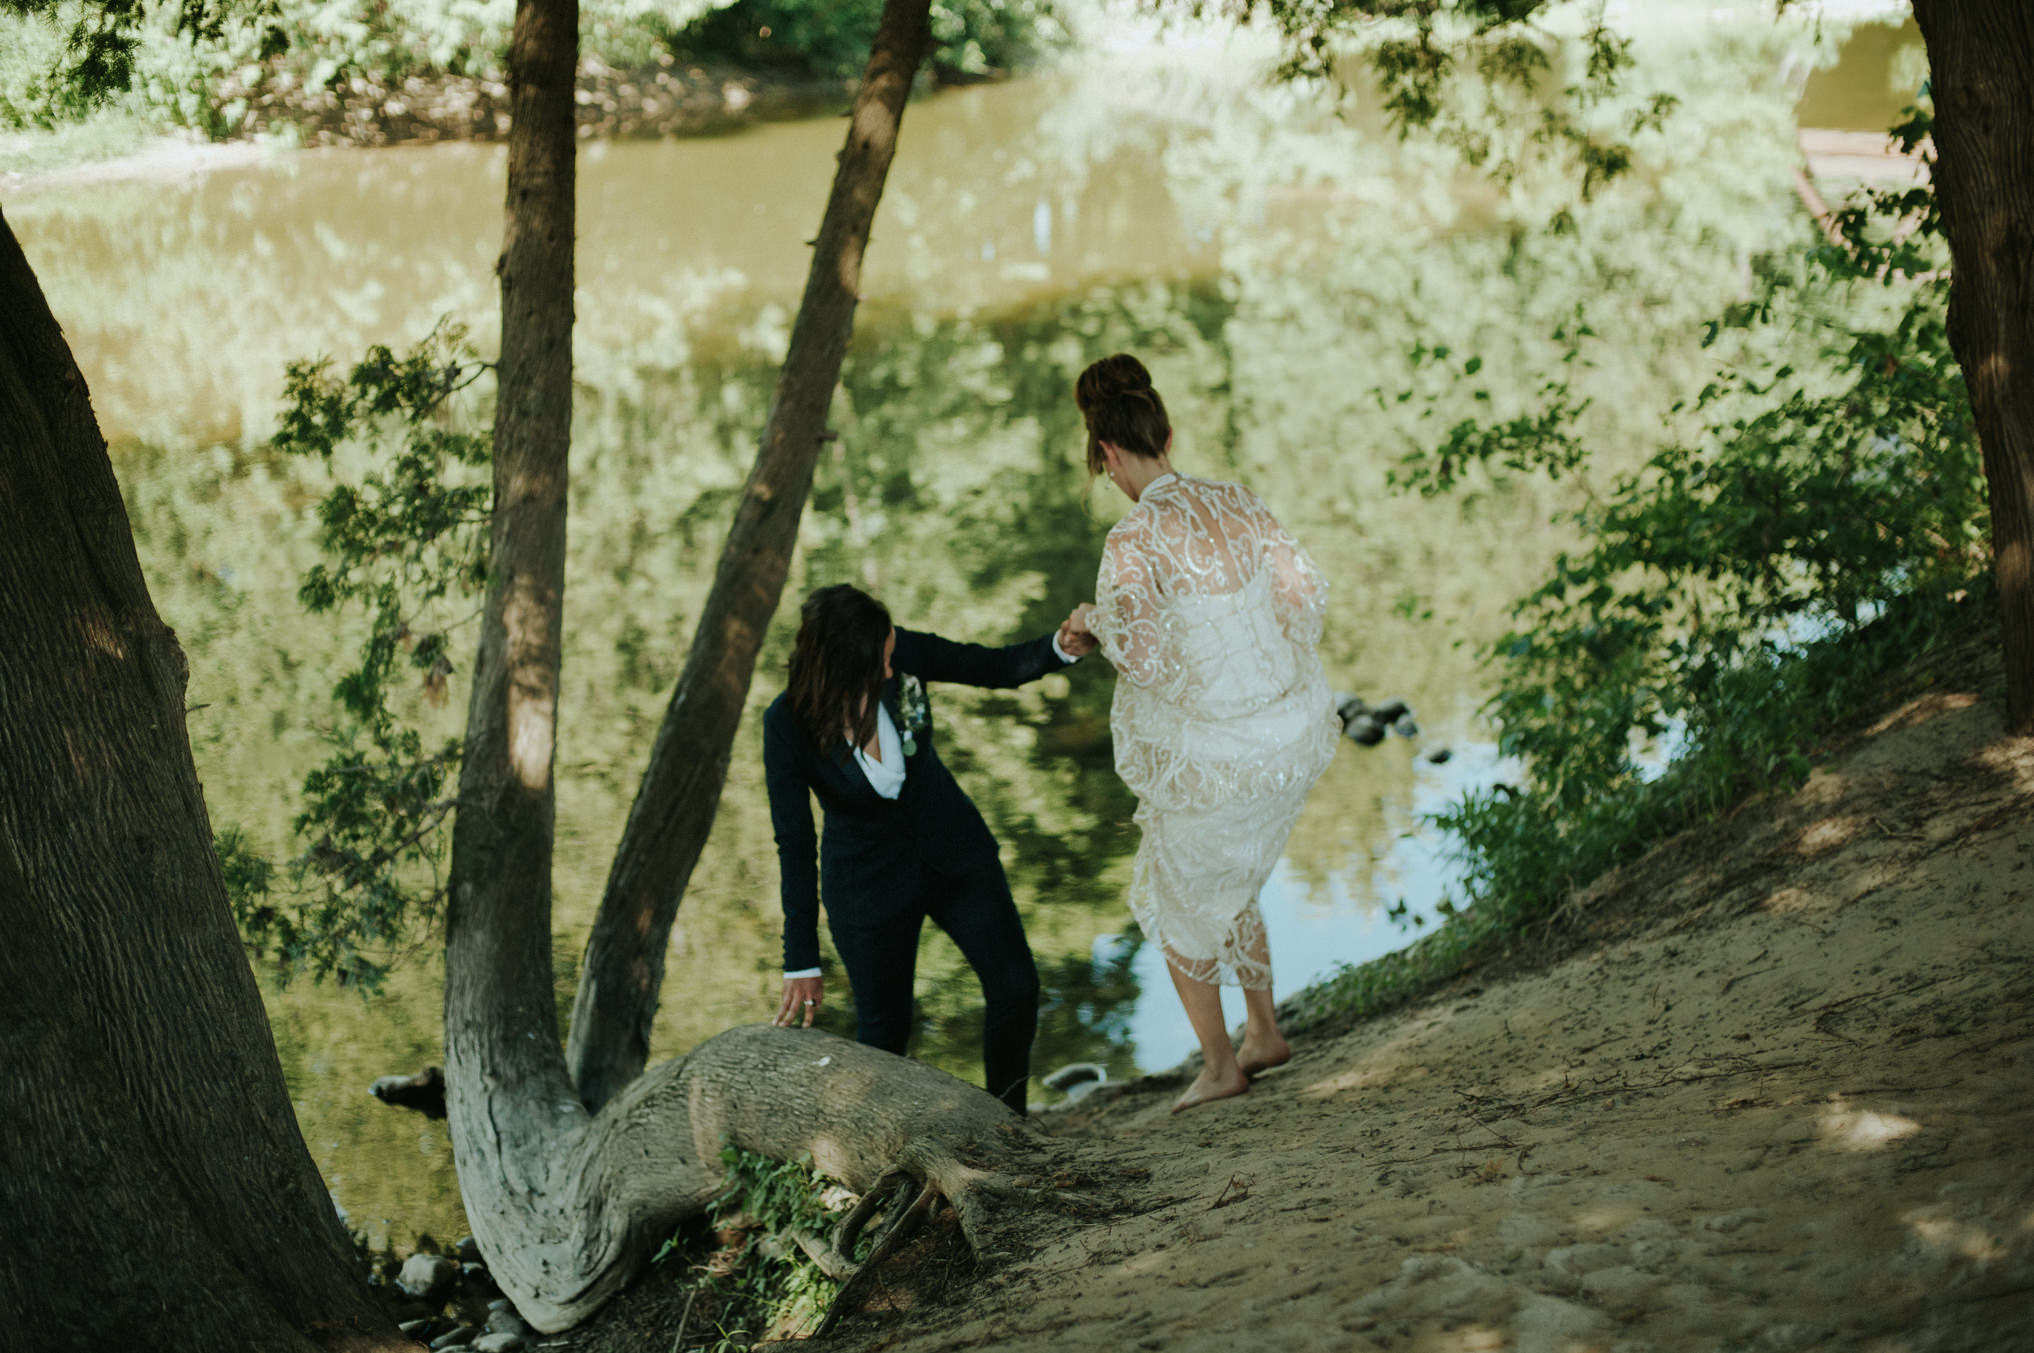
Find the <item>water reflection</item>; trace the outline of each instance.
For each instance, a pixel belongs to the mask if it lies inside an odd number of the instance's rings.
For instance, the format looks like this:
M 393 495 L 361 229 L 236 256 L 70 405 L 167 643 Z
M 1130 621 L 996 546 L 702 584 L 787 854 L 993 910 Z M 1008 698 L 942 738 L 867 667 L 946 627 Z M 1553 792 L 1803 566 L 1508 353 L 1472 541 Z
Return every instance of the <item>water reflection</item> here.
M 1136 65 L 952 93 L 913 106 L 871 253 L 864 306 L 789 587 L 852 579 L 879 592 L 903 622 L 989 643 L 1041 632 L 1090 592 L 1102 536 L 1120 504 L 1087 492 L 1070 386 L 1089 359 L 1123 348 L 1145 355 L 1178 420 L 1182 468 L 1250 482 L 1318 557 L 1333 586 L 1325 658 L 1334 684 L 1370 696 L 1405 695 L 1456 760 L 1435 768 L 1404 743 L 1345 748 L 1319 785 L 1266 897 L 1281 992 L 1405 938 L 1383 908 L 1430 909 L 1447 884 L 1439 843 L 1408 831 L 1456 785 L 1492 775 L 1473 652 L 1504 627 L 1507 600 L 1571 539 L 1550 517 L 1584 490 L 1568 484 L 1490 487 L 1431 504 L 1392 495 L 1383 480 L 1397 456 L 1466 416 L 1525 412 L 1555 377 L 1593 400 L 1582 429 L 1610 473 L 1632 463 L 1712 369 L 1699 322 L 1746 287 L 1751 258 L 1805 240 L 1786 175 L 1795 155 L 1781 29 L 1756 24 L 1652 52 L 1649 79 L 1691 94 L 1675 141 L 1555 235 L 1542 229 L 1570 188 L 1524 178 L 1507 193 L 1461 179 L 1435 144 L 1384 137 L 1360 112 L 1346 123 L 1229 65 Z M 58 184 L 12 196 L 7 209 L 92 384 L 157 601 L 192 656 L 192 739 L 214 821 L 287 855 L 297 783 L 322 754 L 330 683 L 353 624 L 307 626 L 293 594 L 312 559 L 313 474 L 261 455 L 286 357 L 410 343 L 450 313 L 490 349 L 502 158 L 497 147 L 306 153 L 190 179 Z M 556 943 L 562 1011 L 611 857 L 763 420 L 841 128 L 825 118 L 706 141 L 588 146 L 583 167 L 570 608 L 560 725 Z M 1100 1060 L 1116 1075 L 1169 1064 L 1188 1046 L 1173 995 L 1124 913 L 1134 805 L 1109 768 L 1107 669 L 1092 661 L 1014 693 L 942 695 L 949 760 L 996 832 L 1047 983 L 1037 1065 Z M 385 1237 L 463 1229 L 443 1130 L 366 1098 L 372 1078 L 437 1060 L 439 980 L 428 940 L 386 997 L 370 1002 L 307 984 L 269 994 L 278 1043 L 312 1152 L 356 1223 Z M 753 716 L 738 735 L 725 801 L 675 929 L 655 1048 L 663 1056 L 772 1010 L 778 983 L 774 856 Z M 979 1018 L 972 976 L 942 937 L 921 958 L 922 1056 L 974 1075 Z M 767 636 L 751 716 L 780 689 L 793 613 Z M 1574 349 L 1550 336 L 1580 312 L 1600 337 Z M 458 700 L 413 712 L 438 732 L 457 728 Z

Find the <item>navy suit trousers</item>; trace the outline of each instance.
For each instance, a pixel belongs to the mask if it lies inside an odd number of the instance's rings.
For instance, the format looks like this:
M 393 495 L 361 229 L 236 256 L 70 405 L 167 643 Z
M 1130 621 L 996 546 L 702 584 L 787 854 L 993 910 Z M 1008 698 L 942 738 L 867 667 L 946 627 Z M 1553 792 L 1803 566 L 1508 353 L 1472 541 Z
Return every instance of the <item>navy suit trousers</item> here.
M 829 929 L 853 990 L 859 1042 L 901 1055 L 905 1053 L 914 1025 L 915 964 L 923 921 L 928 918 L 953 940 L 981 983 L 984 1000 L 983 1058 L 986 1088 L 1019 1115 L 1026 1113 L 1030 1050 L 1036 1032 L 1039 985 L 1037 970 L 1000 863 L 992 853 L 985 858 L 973 856 L 957 871 L 953 865 L 922 865 L 913 903 L 876 924 L 860 926 L 829 918 Z

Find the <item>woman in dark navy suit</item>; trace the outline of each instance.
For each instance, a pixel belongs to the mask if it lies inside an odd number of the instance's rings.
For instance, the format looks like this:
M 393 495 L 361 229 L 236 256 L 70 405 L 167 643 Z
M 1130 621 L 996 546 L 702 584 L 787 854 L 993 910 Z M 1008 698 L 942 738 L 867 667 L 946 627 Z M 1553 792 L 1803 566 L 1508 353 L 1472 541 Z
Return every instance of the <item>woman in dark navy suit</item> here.
M 824 999 L 817 935 L 818 906 L 823 893 L 829 927 L 854 993 L 858 1041 L 902 1055 L 912 1033 L 915 962 L 922 923 L 928 918 L 951 937 L 983 985 L 985 1087 L 1021 1115 L 1024 1111 L 1039 992 L 1036 969 L 991 834 L 975 807 L 939 759 L 924 683 L 945 682 L 996 688 L 1016 687 L 1064 666 L 1092 648 L 1093 638 L 1069 630 L 998 649 L 966 644 L 894 627 L 884 606 L 855 587 L 842 585 L 818 589 L 804 602 L 786 690 L 764 714 L 764 764 L 781 877 L 785 978 L 777 1025 L 809 1024 Z M 816 794 L 825 812 L 824 836 L 816 841 L 810 798 Z

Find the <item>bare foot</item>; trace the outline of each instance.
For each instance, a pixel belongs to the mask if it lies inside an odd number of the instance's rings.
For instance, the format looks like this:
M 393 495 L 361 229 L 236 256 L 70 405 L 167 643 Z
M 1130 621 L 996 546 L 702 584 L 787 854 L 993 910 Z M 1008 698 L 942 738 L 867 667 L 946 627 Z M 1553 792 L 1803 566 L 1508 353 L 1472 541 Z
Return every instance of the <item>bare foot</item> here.
M 1249 1078 L 1239 1067 L 1235 1067 L 1225 1076 L 1204 1069 L 1188 1089 L 1175 1103 L 1172 1111 L 1176 1113 L 1201 1104 L 1242 1094 L 1249 1089 Z
M 1281 1035 L 1273 1034 L 1271 1038 L 1260 1043 L 1246 1038 L 1238 1054 L 1239 1067 L 1245 1076 L 1254 1076 L 1272 1068 L 1283 1065 L 1289 1061 L 1291 1056 L 1289 1044 Z

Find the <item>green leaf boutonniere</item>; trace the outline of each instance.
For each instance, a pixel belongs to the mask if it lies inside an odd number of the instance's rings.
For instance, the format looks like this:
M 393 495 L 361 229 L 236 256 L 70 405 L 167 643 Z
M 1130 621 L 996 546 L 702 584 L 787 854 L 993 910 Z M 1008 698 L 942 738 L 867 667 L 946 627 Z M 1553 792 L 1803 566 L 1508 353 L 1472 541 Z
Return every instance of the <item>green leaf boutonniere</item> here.
M 917 734 L 929 726 L 929 701 L 922 682 L 915 675 L 905 674 L 900 678 L 899 703 L 903 720 L 902 745 L 905 756 L 914 755 L 917 749 Z

